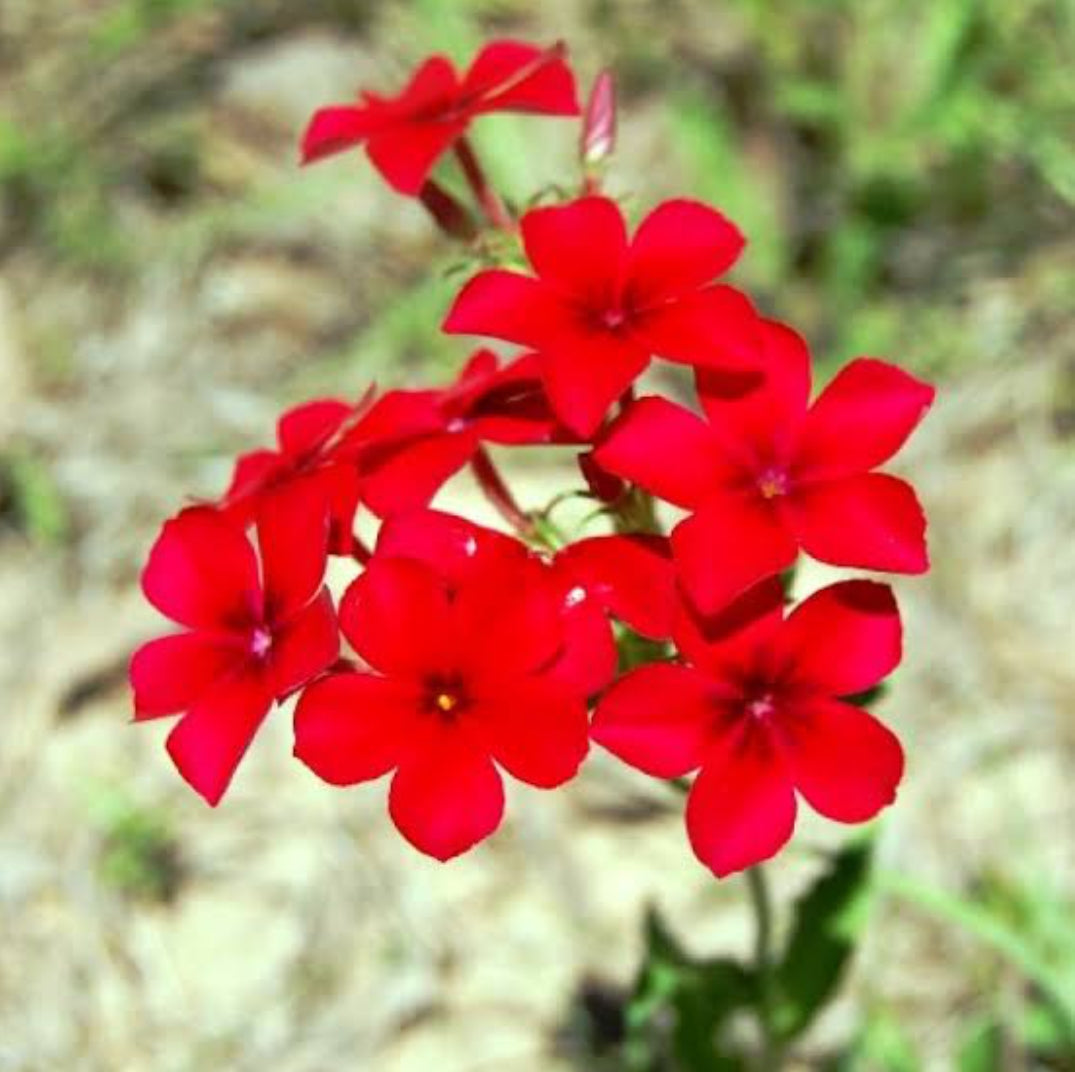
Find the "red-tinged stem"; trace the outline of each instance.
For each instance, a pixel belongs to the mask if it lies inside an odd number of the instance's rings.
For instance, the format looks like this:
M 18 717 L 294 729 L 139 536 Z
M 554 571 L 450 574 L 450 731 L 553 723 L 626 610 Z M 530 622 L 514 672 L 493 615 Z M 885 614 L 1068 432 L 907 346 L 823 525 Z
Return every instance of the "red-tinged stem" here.
M 434 180 L 426 180 L 419 193 L 419 199 L 441 231 L 450 237 L 464 241 L 470 241 L 478 235 L 478 228 L 471 214 L 461 202 Z
M 509 231 L 514 230 L 515 224 L 501 199 L 489 182 L 469 141 L 464 135 L 456 141 L 454 150 L 467 182 L 479 205 L 490 223 L 498 229 Z
M 483 492 L 505 520 L 524 538 L 530 539 L 534 531 L 534 522 L 518 504 L 492 459 L 484 447 L 479 447 L 471 461 L 471 468 Z
M 364 566 L 372 559 L 373 555 L 369 547 L 356 535 L 352 535 L 351 555 L 358 564 Z

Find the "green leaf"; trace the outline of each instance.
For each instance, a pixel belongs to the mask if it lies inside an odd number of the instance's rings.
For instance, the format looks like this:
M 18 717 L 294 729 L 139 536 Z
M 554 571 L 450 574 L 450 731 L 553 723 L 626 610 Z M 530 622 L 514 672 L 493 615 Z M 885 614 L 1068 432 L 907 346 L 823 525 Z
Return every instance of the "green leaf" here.
M 646 953 L 633 994 L 626 1011 L 627 1040 L 624 1049 L 625 1067 L 633 1072 L 656 1072 L 670 1067 L 680 1072 L 740 1072 L 747 1067 L 746 1060 L 726 1031 L 733 1013 L 756 1004 L 759 992 L 752 972 L 728 958 L 697 959 L 685 951 L 654 909 L 649 911 L 645 921 Z
M 956 1065 L 958 1072 L 1002 1072 L 1004 1065 L 1004 1035 L 1001 1025 L 991 1017 L 983 1016 L 974 1021 L 964 1033 L 962 1042 L 959 1048 Z
M 860 932 L 870 903 L 872 843 L 869 839 L 853 843 L 836 854 L 829 868 L 795 904 L 792 930 L 785 952 L 773 971 L 774 1029 L 786 1040 L 793 1039 L 806 1028 L 836 990 Z

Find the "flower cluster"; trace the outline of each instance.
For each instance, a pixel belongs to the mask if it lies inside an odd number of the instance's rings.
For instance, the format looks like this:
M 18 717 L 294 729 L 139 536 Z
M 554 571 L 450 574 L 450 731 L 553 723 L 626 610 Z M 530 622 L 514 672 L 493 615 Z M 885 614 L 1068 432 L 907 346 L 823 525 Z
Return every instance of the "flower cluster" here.
M 396 99 L 364 92 L 360 103 L 319 110 L 302 140 L 307 162 L 360 145 L 393 188 L 418 200 L 446 233 L 481 245 L 481 225 L 432 172 L 450 149 L 486 223 L 516 240 L 530 272 L 487 266 L 461 287 L 443 329 L 521 346 L 508 360 L 481 348 L 443 389 L 370 391 L 358 401 L 318 398 L 282 415 L 275 447 L 243 455 L 221 500 L 188 508 L 166 523 L 144 567 L 143 588 L 150 602 L 185 631 L 147 642 L 130 664 L 137 719 L 179 714 L 167 747 L 182 776 L 212 805 L 218 802 L 272 706 L 294 696 L 295 757 L 328 784 L 346 786 L 391 775 L 387 807 L 399 831 L 420 851 L 443 860 L 465 851 L 498 828 L 504 809 L 503 775 L 546 789 L 575 777 L 593 741 L 635 768 L 665 780 L 692 774 L 685 819 L 694 853 L 720 877 L 775 854 L 792 834 L 798 796 L 823 815 L 845 824 L 868 820 L 894 799 L 904 766 L 900 743 L 861 702 L 901 661 L 901 618 L 890 587 L 862 578 L 831 584 L 789 609 L 790 573 L 801 553 L 835 566 L 913 575 L 927 569 L 924 515 L 909 484 L 882 471 L 932 404 L 933 389 L 887 362 L 862 357 L 845 366 L 811 402 L 811 355 L 791 327 L 763 318 L 745 294 L 720 280 L 742 254 L 745 238 L 719 211 L 693 200 L 669 200 L 652 209 L 631 233 L 616 202 L 601 193 L 601 168 L 616 136 L 610 76 L 599 75 L 583 119 L 579 196 L 515 215 L 491 187 L 465 134 L 473 120 L 497 109 L 574 117 L 580 110 L 564 50 L 503 41 L 485 47 L 462 76 L 441 56 L 427 60 Z M 585 483 L 537 511 L 524 512 L 494 464 L 487 446 L 559 445 L 576 453 Z M 497 532 L 429 506 L 446 481 L 468 467 L 513 532 Z M 635 397 L 635 383 L 654 357 L 692 369 L 698 410 L 659 396 Z M 551 513 L 567 494 L 591 498 L 603 532 L 565 534 Z M 357 575 L 335 601 L 324 581 L 329 558 L 345 560 Z M 380 521 L 373 548 L 355 534 L 360 509 Z M 678 509 L 680 517 L 666 536 L 657 503 Z

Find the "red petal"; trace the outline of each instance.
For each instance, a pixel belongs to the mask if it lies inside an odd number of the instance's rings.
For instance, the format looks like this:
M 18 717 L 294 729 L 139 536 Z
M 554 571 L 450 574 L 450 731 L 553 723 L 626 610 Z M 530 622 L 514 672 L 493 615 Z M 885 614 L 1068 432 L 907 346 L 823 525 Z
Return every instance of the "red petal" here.
M 717 211 L 698 201 L 678 199 L 663 202 L 642 221 L 632 241 L 627 263 L 627 291 L 635 308 L 643 309 L 700 288 L 730 268 L 738 258 L 745 244 L 743 237 L 733 223 Z
M 543 354 L 542 366 L 549 399 L 557 415 L 570 430 L 585 438 L 592 436 L 615 401 L 621 397 L 650 361 L 631 338 L 605 333 L 582 334 L 575 332 L 563 336 L 548 345 Z
M 837 583 L 816 592 L 796 608 L 789 617 L 780 636 L 780 647 L 793 669 L 795 679 L 809 684 L 830 695 L 852 695 L 873 687 L 896 668 L 902 655 L 902 629 L 898 607 L 891 589 L 886 585 L 860 580 Z
M 833 820 L 849 823 L 863 822 L 872 818 L 883 808 L 894 801 L 904 767 L 903 749 L 894 734 L 865 710 L 837 701 L 816 700 L 781 719 L 777 738 L 783 747 L 795 786 L 816 811 Z
M 520 542 L 504 534 L 485 528 L 458 516 L 437 511 L 425 510 L 388 519 L 378 533 L 377 556 L 399 556 L 416 559 L 425 564 L 453 585 L 464 584 L 473 572 L 483 568 L 486 557 L 493 554 L 505 556 L 516 563 L 528 559 L 529 552 Z
M 503 784 L 491 760 L 456 727 L 444 726 L 431 731 L 422 748 L 413 751 L 401 764 L 391 783 L 389 807 L 392 818 L 401 833 L 418 850 L 443 862 L 465 851 L 491 834 L 501 822 L 504 805 Z
M 762 361 L 759 319 L 750 302 L 742 293 L 730 287 L 719 285 L 700 290 L 648 310 L 631 321 L 631 333 L 649 353 L 673 361 L 691 365 L 741 369 L 757 369 Z
M 458 295 L 443 325 L 443 330 L 450 334 L 469 334 L 482 335 L 536 347 L 567 330 L 574 330 L 576 326 L 575 316 L 556 296 L 552 289 L 539 280 L 513 272 L 495 269 L 481 272 L 466 283 Z
M 700 510 L 677 525 L 671 537 L 676 568 L 688 596 L 702 614 L 714 614 L 753 585 L 791 566 L 797 557 L 797 542 L 778 512 L 759 498 L 745 494 L 725 493 L 710 497 Z
M 549 568 L 536 559 L 496 554 L 478 555 L 470 573 L 454 595 L 452 633 L 460 647 L 460 657 L 472 676 L 481 681 L 499 681 L 534 672 L 549 665 L 562 649 L 564 641 L 562 587 Z
M 333 457 L 354 458 L 364 461 L 377 458 L 381 450 L 416 437 L 443 431 L 444 421 L 439 408 L 440 392 L 429 390 L 395 390 L 387 393 L 377 400 L 343 437 L 339 445 L 333 452 Z
M 864 472 L 884 462 L 897 452 L 924 416 L 933 401 L 935 389 L 896 367 L 878 360 L 859 358 L 843 368 L 815 401 L 806 418 L 796 456 L 796 469 L 804 478 L 817 479 Z
M 337 785 L 349 785 L 378 778 L 397 766 L 410 745 L 418 718 L 418 697 L 414 687 L 394 680 L 358 673 L 343 673 L 324 678 L 308 687 L 301 696 L 295 711 L 295 755 L 324 781 Z
M 167 749 L 181 775 L 212 807 L 218 803 L 230 783 L 236 769 L 271 706 L 272 700 L 269 689 L 262 677 L 249 673 L 239 673 L 218 685 L 181 718 L 167 739 Z
M 660 397 L 645 397 L 632 404 L 623 416 L 613 424 L 594 452 L 594 459 L 602 469 L 640 485 L 648 491 L 673 504 L 688 508 L 698 506 L 716 489 L 738 477 L 739 473 L 728 464 L 714 434 L 701 418 L 684 408 Z
M 233 644 L 222 643 L 220 638 L 198 633 L 183 633 L 164 637 L 148 642 L 136 651 L 131 659 L 129 677 L 133 689 L 136 718 L 142 719 L 158 717 L 186 710 L 215 683 L 245 662 L 245 652 Z
M 142 588 L 148 600 L 159 610 L 174 621 L 192 628 L 241 629 L 252 623 L 261 613 L 261 596 L 256 555 L 241 526 L 208 507 L 191 507 L 167 522 L 152 549 L 142 576 Z
M 762 320 L 760 324 L 763 346 L 763 364 L 759 370 L 751 372 L 711 369 L 698 369 L 697 382 L 700 400 L 715 434 L 720 437 L 728 452 L 756 471 L 762 466 L 786 464 L 790 458 L 795 438 L 806 412 L 810 388 L 810 356 L 804 341 L 793 330 L 775 322 Z
M 277 476 L 287 467 L 280 453 L 269 450 L 257 450 L 240 456 L 237 460 L 230 485 L 222 500 L 229 505 L 238 505 L 239 501 L 254 496 L 272 483 Z M 242 503 L 243 508 L 236 517 L 237 522 L 244 525 L 251 519 L 255 504 L 251 502 Z
M 317 399 L 295 407 L 283 414 L 278 423 L 277 434 L 282 451 L 292 456 L 307 453 L 323 445 L 355 410 L 352 405 L 336 399 Z
M 477 56 L 463 80 L 461 95 L 465 98 L 479 98 L 473 108 L 476 113 L 503 110 L 570 116 L 579 114 L 573 74 L 555 49 L 542 50 L 516 41 L 491 42 Z
M 601 313 L 617 305 L 621 271 L 627 248 L 627 232 L 619 207 L 608 198 L 591 196 L 567 204 L 530 210 L 521 220 L 522 237 L 528 258 L 539 276 L 563 295 Z
M 438 158 L 466 131 L 466 120 L 441 121 L 429 120 L 422 122 L 410 122 L 374 135 L 367 142 L 366 149 L 371 161 L 390 185 L 401 194 L 417 196 Z
M 687 667 L 659 663 L 640 667 L 618 680 L 600 702 L 595 713 L 591 734 L 594 740 L 633 767 L 659 778 L 679 778 L 701 765 L 719 717 L 713 687 L 706 677 Z
M 339 633 L 331 597 L 327 589 L 323 589 L 318 598 L 274 632 L 271 659 L 274 691 L 278 698 L 283 698 L 328 668 L 336 659 L 339 653 Z
M 668 540 L 662 537 L 640 535 L 630 536 L 613 535 L 588 538 L 568 546 L 556 556 L 557 565 L 566 570 L 592 595 L 617 618 L 625 622 L 638 633 L 654 639 L 664 639 L 670 635 L 677 602 L 674 573 Z
M 266 602 L 266 619 L 272 622 L 284 622 L 309 602 L 319 590 L 326 568 L 329 527 L 328 503 L 319 481 L 305 478 L 289 482 L 286 486 L 266 497 L 259 511 L 257 524 Z
M 447 586 L 429 567 L 415 560 L 377 556 L 347 590 L 340 604 L 339 621 L 344 635 L 358 654 L 371 666 L 386 673 L 420 677 L 427 673 L 452 667 L 460 638 L 456 637 L 454 617 Z
M 435 435 L 411 441 L 368 465 L 362 491 L 363 498 L 370 510 L 382 518 L 426 506 L 446 482 L 470 460 L 479 444 L 471 432 L 463 431 L 458 433 Z
M 814 558 L 830 564 L 910 574 L 924 573 L 929 567 L 925 536 L 926 518 L 912 488 L 902 480 L 884 474 L 870 473 L 807 486 L 788 497 L 788 513 L 803 548 Z
M 741 681 L 744 671 L 749 673 L 763 662 L 783 622 L 784 598 L 783 585 L 779 577 L 773 577 L 753 587 L 715 614 L 701 615 L 687 601 L 682 603 L 675 623 L 674 638 L 677 649 L 690 662 L 718 681 Z
M 692 847 L 699 860 L 720 878 L 762 862 L 776 854 L 790 838 L 795 825 L 796 803 L 789 772 L 762 729 L 746 724 L 712 753 L 692 786 L 687 805 L 686 822 Z
M 367 108 L 350 105 L 337 105 L 323 108 L 315 112 L 303 135 L 301 153 L 303 163 L 310 163 L 358 145 L 383 124 L 383 114 Z
M 583 697 L 539 676 L 518 680 L 508 691 L 498 694 L 482 696 L 469 716 L 474 730 L 497 762 L 518 780 L 542 788 L 554 788 L 574 777 L 588 751 L 589 729 L 587 708 Z

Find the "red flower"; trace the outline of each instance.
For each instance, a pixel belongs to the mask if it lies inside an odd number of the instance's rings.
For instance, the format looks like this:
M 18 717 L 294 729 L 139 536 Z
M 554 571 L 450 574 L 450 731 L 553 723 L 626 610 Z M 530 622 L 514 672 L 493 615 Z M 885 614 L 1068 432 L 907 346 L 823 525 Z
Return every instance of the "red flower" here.
M 808 409 L 811 376 L 805 343 L 786 326 L 764 322 L 765 375 L 700 371 L 697 384 L 708 422 L 663 398 L 647 397 L 634 404 L 611 429 L 595 455 L 600 466 L 694 513 L 676 527 L 671 537 L 677 566 L 690 597 L 704 612 L 712 612 L 761 579 L 791 566 L 800 548 L 818 560 L 832 564 L 905 573 L 920 573 L 928 569 L 924 516 L 911 487 L 896 477 L 871 471 L 896 453 L 930 407 L 935 390 L 892 365 L 862 357 L 846 365 Z
M 566 643 L 562 598 L 547 568 L 508 538 L 473 540 L 451 536 L 451 520 L 424 514 L 410 521 L 400 537 L 421 546 L 423 523 L 433 530 L 425 551 L 438 545 L 439 569 L 423 559 L 379 552 L 345 595 L 340 608 L 340 625 L 347 639 L 372 670 L 327 676 L 306 689 L 295 712 L 296 755 L 324 780 L 341 786 L 374 779 L 394 770 L 389 799 L 390 814 L 400 831 L 420 851 L 446 861 L 491 834 L 501 822 L 504 800 L 499 766 L 521 781 L 548 789 L 573 778 L 588 749 L 588 721 L 585 697 L 550 672 Z
M 330 505 L 330 554 L 351 555 L 353 548 L 353 526 L 360 495 L 359 477 L 354 462 L 342 460 L 333 448 L 349 421 L 357 419 L 368 407 L 372 398 L 372 389 L 356 406 L 334 399 L 321 399 L 302 404 L 284 413 L 277 425 L 278 450 L 261 449 L 242 455 L 237 461 L 230 486 L 221 503 L 225 511 L 244 526 L 252 522 L 267 497 L 299 481 L 313 483 Z
M 533 356 L 524 356 L 501 368 L 494 353 L 484 350 L 473 355 L 453 385 L 441 390 L 393 391 L 381 398 L 341 442 L 336 457 L 353 459 L 362 475 L 362 499 L 380 517 L 426 506 L 443 484 L 473 458 L 484 442 L 516 445 L 546 443 L 563 437 L 547 403 Z
M 554 410 L 571 429 L 583 436 L 592 435 L 610 406 L 646 367 L 652 355 L 690 364 L 756 367 L 758 359 L 757 319 L 748 300 L 736 290 L 709 282 L 732 266 L 744 245 L 737 229 L 718 212 L 692 200 L 664 202 L 643 221 L 629 242 L 620 208 L 608 198 L 592 196 L 561 206 L 531 210 L 520 221 L 525 250 L 538 279 L 499 269 L 481 272 L 464 286 L 444 324 L 445 331 L 489 336 L 529 346 L 541 352 L 541 370 Z
M 823 816 L 845 823 L 865 822 L 894 800 L 903 769 L 903 753 L 897 738 L 866 710 L 839 699 L 871 688 L 895 668 L 901 657 L 901 626 L 897 607 L 889 587 L 865 581 L 844 582 L 815 593 L 784 619 L 782 588 L 774 578 L 753 589 L 715 619 L 700 623 L 685 614 L 675 637 L 687 664 L 652 664 L 633 671 L 615 684 L 597 707 L 591 737 L 631 765 L 660 778 L 676 778 L 700 768 L 687 802 L 686 821 L 692 846 L 699 859 L 720 877 L 752 866 L 775 854 L 791 838 L 796 814 L 796 792 Z
M 545 50 L 513 41 L 498 41 L 484 47 L 461 78 L 447 58 L 437 55 L 424 61 L 399 97 L 387 98 L 365 91 L 360 104 L 329 106 L 316 112 L 303 136 L 302 157 L 305 164 L 364 143 L 371 161 L 395 190 L 408 195 L 418 194 L 438 158 L 465 133 L 471 121 L 482 114 L 500 111 L 526 112 L 562 116 L 579 115 L 573 76 L 563 59 L 562 45 Z
M 158 610 L 189 631 L 154 639 L 135 652 L 129 669 L 138 720 L 185 712 L 168 737 L 167 748 L 184 779 L 213 806 L 221 799 L 242 757 L 274 700 L 293 692 L 329 666 L 338 655 L 338 635 L 331 600 L 322 582 L 326 562 L 327 520 L 323 500 L 310 485 L 299 485 L 266 499 L 256 520 L 261 562 L 242 528 L 210 507 L 191 507 L 166 523 L 149 556 L 142 578 L 143 593 Z

